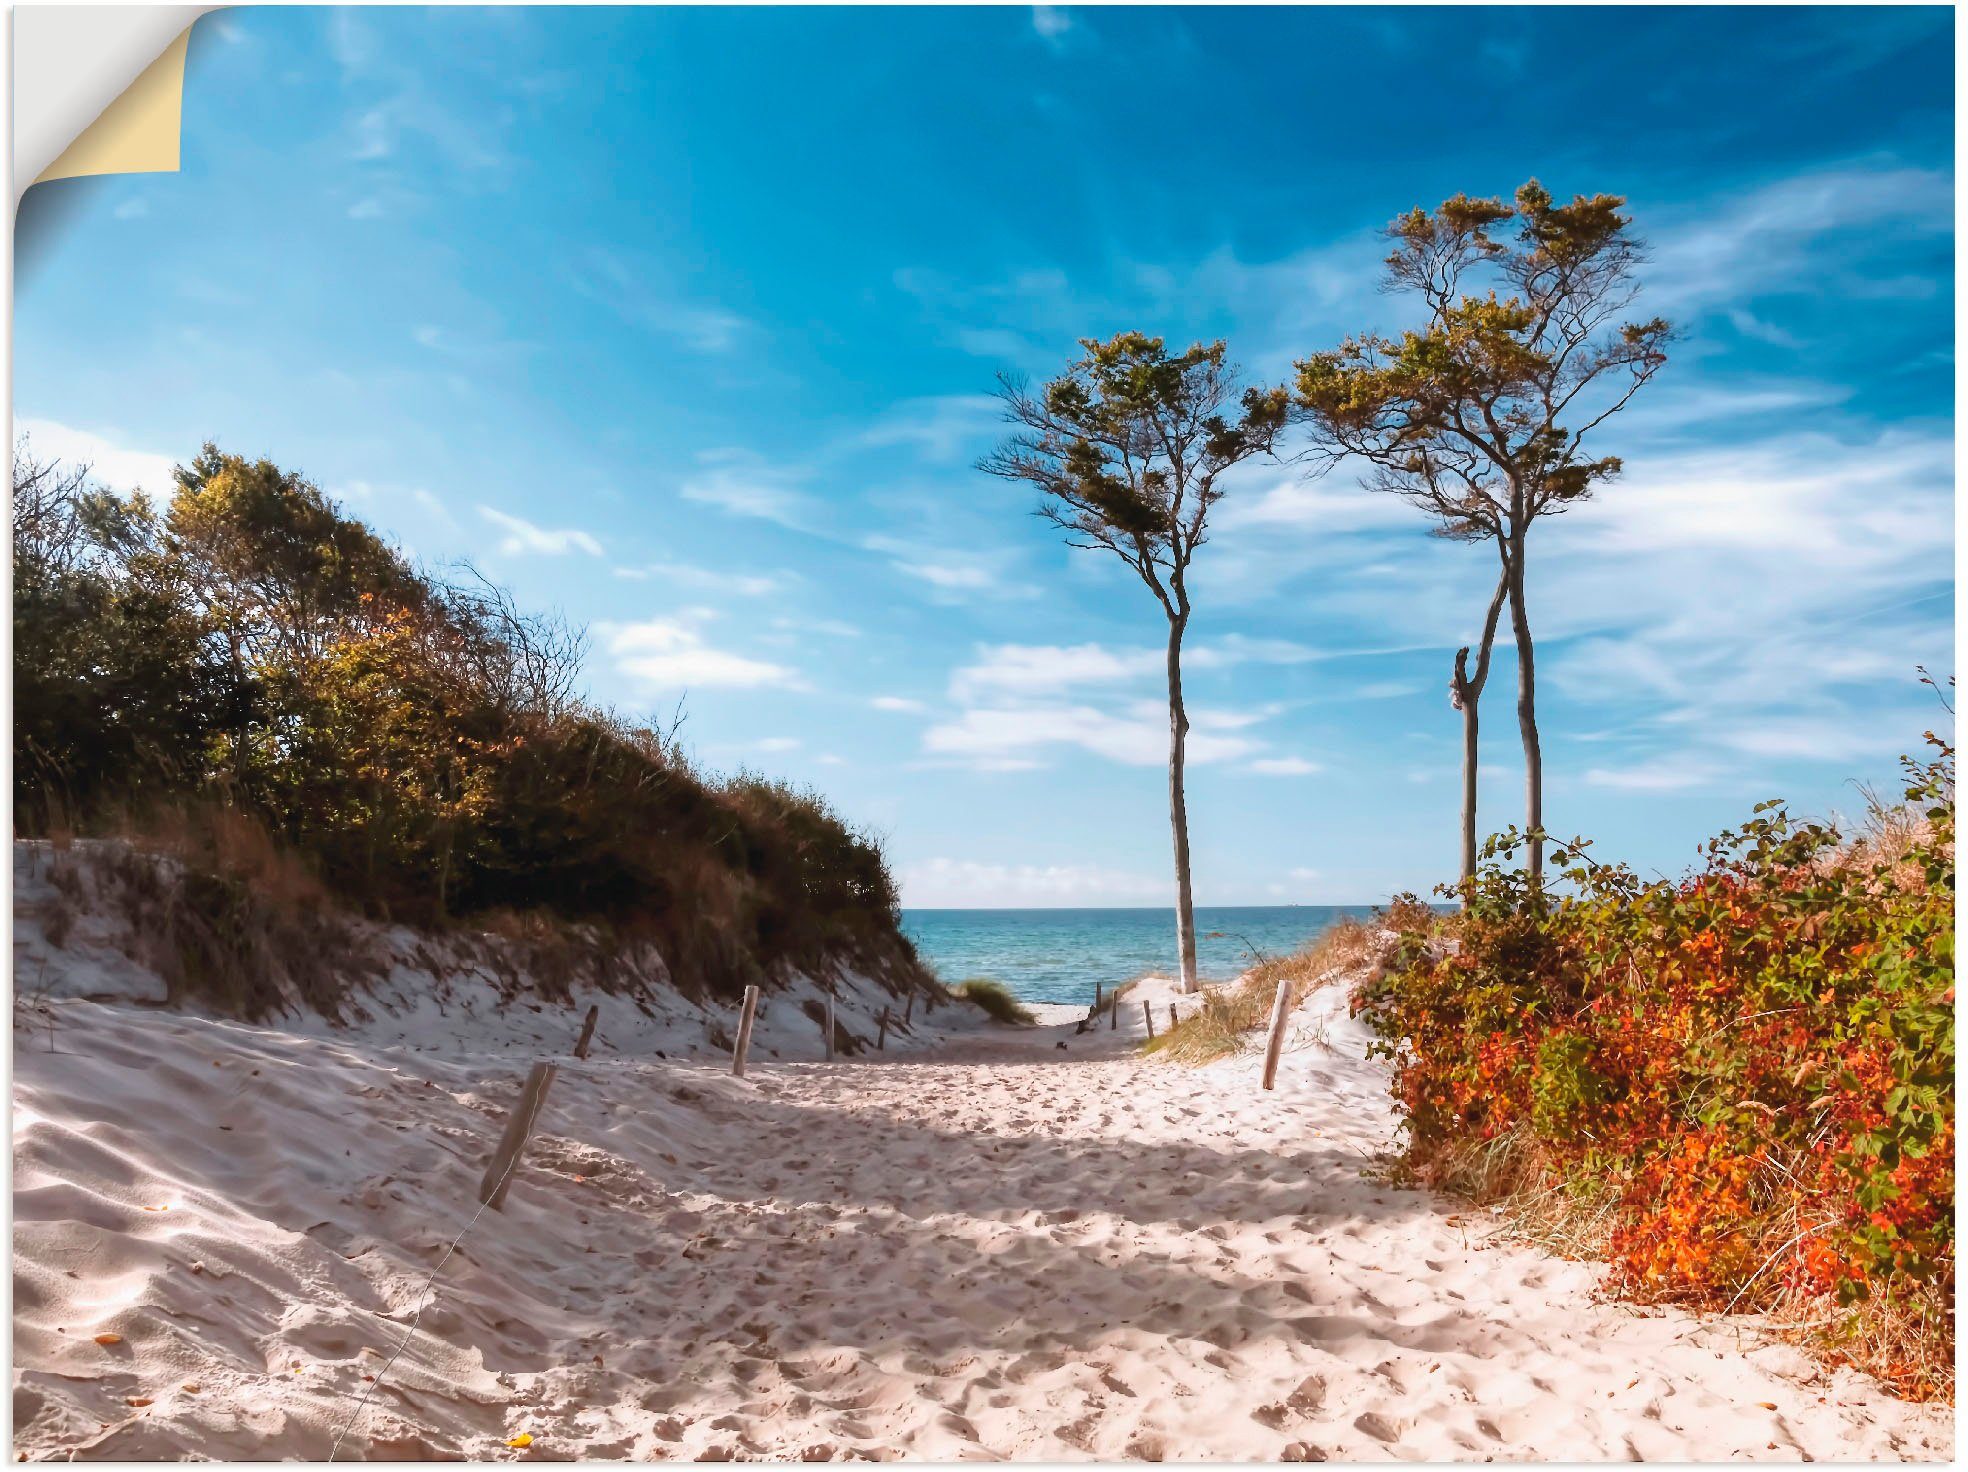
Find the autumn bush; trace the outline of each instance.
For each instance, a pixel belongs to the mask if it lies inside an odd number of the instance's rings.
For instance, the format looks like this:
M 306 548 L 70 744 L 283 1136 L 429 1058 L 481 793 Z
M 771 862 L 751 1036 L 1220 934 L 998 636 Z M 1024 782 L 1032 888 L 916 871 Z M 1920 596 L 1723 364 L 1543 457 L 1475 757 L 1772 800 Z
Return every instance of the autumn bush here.
M 267 901 L 266 884 L 242 862 L 238 834 L 253 833 L 307 883 L 282 885 L 286 912 L 330 901 L 388 921 L 442 926 L 526 915 L 655 944 L 679 986 L 701 995 L 735 995 L 745 985 L 854 969 L 899 990 L 931 984 L 899 926 L 899 901 L 878 841 L 848 826 L 819 795 L 747 773 L 724 778 L 697 772 L 669 733 L 637 725 L 576 698 L 583 639 L 557 620 L 527 614 L 468 568 L 446 577 L 416 568 L 299 475 L 208 447 L 178 472 L 168 500 L 111 494 L 77 469 L 37 461 L 20 446 L 14 472 L 15 832 L 127 836 Z M 251 1011 L 255 1000 L 233 984 L 199 986 L 215 1004 Z M 186 976 L 208 977 L 223 969 L 189 948 Z
M 1411 931 L 1392 970 L 1362 993 L 1357 1005 L 1395 1066 L 1395 1091 L 1406 1120 L 1406 1166 L 1423 1181 L 1515 1203 L 1549 1242 L 1607 1254 L 1617 1286 L 1636 1297 L 1768 1315 L 1914 1396 L 1951 1395 L 1953 1330 L 1954 825 L 1952 748 L 1930 732 L 1928 754 L 1907 761 L 1906 806 L 1885 830 L 1858 841 L 1766 802 L 1747 824 L 1708 843 L 1700 869 L 1679 882 L 1645 880 L 1573 843 L 1555 851 L 1562 883 L 1536 890 L 1508 863 L 1522 842 L 1514 832 L 1491 841 L 1460 916 L 1438 934 Z

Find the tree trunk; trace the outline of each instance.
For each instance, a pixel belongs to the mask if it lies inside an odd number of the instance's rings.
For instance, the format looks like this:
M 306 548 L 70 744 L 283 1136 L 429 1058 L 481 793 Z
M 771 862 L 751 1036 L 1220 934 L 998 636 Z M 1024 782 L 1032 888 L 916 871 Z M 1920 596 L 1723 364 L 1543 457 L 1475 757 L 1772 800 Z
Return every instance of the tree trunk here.
M 1464 694 L 1459 703 L 1463 719 L 1462 787 L 1460 846 L 1460 880 L 1466 887 L 1475 877 L 1477 841 L 1476 828 L 1479 746 L 1478 695 L 1472 691 Z
M 1526 828 L 1529 835 L 1527 867 L 1528 878 L 1534 888 L 1541 882 L 1543 862 L 1543 841 L 1541 751 L 1535 715 L 1535 680 L 1533 643 L 1525 604 L 1524 541 L 1521 532 L 1512 542 L 1509 573 L 1512 619 L 1518 662 L 1518 716 L 1526 769 Z
M 1510 586 L 1507 569 L 1500 577 L 1488 610 L 1478 650 L 1476 671 L 1472 677 L 1466 670 L 1467 647 L 1458 651 L 1451 689 L 1453 703 L 1463 714 L 1463 744 L 1460 877 L 1465 886 L 1474 879 L 1476 870 L 1479 743 L 1479 702 L 1487 680 L 1497 626 Z
M 1177 933 L 1181 992 L 1192 993 L 1198 989 L 1189 843 L 1184 777 L 1188 724 L 1182 693 L 1180 657 L 1181 642 L 1186 625 L 1186 615 L 1171 620 L 1167 651 L 1171 743 L 1170 748 L 1170 806 L 1177 888 Z

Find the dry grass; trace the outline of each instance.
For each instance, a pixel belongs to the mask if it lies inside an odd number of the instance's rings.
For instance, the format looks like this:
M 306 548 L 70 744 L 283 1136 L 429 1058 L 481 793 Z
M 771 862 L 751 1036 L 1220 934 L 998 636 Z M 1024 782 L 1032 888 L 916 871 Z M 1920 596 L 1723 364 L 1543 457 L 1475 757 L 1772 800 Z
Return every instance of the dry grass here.
M 1202 993 L 1201 1006 L 1144 1045 L 1145 1050 L 1175 1061 L 1197 1066 L 1240 1051 L 1268 1024 L 1278 983 L 1288 982 L 1293 1007 L 1321 986 L 1356 980 L 1379 962 L 1383 951 L 1382 922 L 1370 925 L 1349 918 L 1338 921 L 1322 935 L 1298 951 L 1279 958 L 1264 958 L 1232 986 L 1209 988 Z

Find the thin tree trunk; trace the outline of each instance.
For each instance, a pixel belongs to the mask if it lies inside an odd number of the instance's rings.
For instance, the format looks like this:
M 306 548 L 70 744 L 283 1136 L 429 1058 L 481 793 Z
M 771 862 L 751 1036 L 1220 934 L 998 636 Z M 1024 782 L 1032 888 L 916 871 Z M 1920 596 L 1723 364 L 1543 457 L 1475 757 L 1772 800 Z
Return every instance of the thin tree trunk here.
M 1463 744 L 1460 877 L 1465 885 L 1474 878 L 1476 869 L 1479 742 L 1479 701 L 1487 680 L 1498 622 L 1510 585 L 1507 570 L 1501 574 L 1486 615 L 1473 677 L 1466 672 L 1467 647 L 1458 651 L 1451 689 L 1453 703 L 1463 714 Z
M 1189 843 L 1184 778 L 1188 724 L 1182 693 L 1180 657 L 1181 642 L 1186 625 L 1186 615 L 1171 620 L 1167 656 L 1171 738 L 1170 753 L 1170 805 L 1177 887 L 1177 932 L 1181 992 L 1193 994 L 1198 988 Z
M 1535 715 L 1535 681 L 1533 644 L 1525 604 L 1524 541 L 1521 531 L 1512 542 L 1509 572 L 1513 631 L 1515 638 L 1518 667 L 1518 717 L 1525 758 L 1526 778 L 1526 829 L 1529 834 L 1527 876 L 1534 888 L 1540 883 L 1543 865 L 1542 778 L 1540 744 Z

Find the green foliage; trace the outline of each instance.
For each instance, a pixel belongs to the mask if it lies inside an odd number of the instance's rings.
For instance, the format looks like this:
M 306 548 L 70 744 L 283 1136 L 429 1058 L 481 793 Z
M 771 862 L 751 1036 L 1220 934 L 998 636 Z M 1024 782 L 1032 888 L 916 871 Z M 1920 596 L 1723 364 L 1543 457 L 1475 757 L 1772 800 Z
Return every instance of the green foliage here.
M 1388 286 L 1419 296 L 1427 320 L 1399 337 L 1357 336 L 1298 362 L 1295 401 L 1330 451 L 1360 456 L 1376 469 L 1379 487 L 1401 494 L 1435 517 L 1442 535 L 1465 539 L 1521 536 L 1529 521 L 1584 499 L 1622 469 L 1617 457 L 1587 458 L 1579 448 L 1585 435 L 1621 406 L 1664 365 L 1672 329 L 1662 320 L 1616 322 L 1632 297 L 1640 248 L 1617 195 L 1580 196 L 1560 206 L 1533 180 L 1518 190 L 1514 203 L 1457 195 L 1432 212 L 1416 208 L 1389 226 Z M 1515 239 L 1505 242 L 1494 231 L 1515 220 Z
M 1952 1346 L 1954 990 L 1953 749 L 1931 733 L 1932 756 L 1907 762 L 1906 808 L 1895 843 L 1844 839 L 1826 825 L 1796 822 L 1775 802 L 1706 846 L 1702 869 L 1681 882 L 1643 881 L 1626 867 L 1595 863 L 1578 841 L 1554 852 L 1563 887 L 1541 888 L 1507 863 L 1522 841 L 1513 831 L 1489 842 L 1453 937 L 1410 936 L 1395 969 L 1362 996 L 1361 1009 L 1393 1062 L 1411 1164 L 1421 1176 L 1455 1186 L 1500 1178 L 1546 1195 L 1550 1186 L 1597 1210 L 1612 1192 L 1611 1256 L 1621 1282 L 1638 1294 L 1816 1317 L 1826 1304 L 1867 1304 L 1920 1331 L 1865 1348 L 1866 1320 L 1844 1321 L 1841 1348 L 1915 1393 L 1940 1391 Z M 1520 1168 L 1497 1176 L 1497 1151 L 1515 1152 Z
M 1000 983 L 988 979 L 974 978 L 962 982 L 952 989 L 953 994 L 976 1005 L 994 1021 L 1006 1025 L 1028 1026 L 1036 1023 L 1036 1015 L 1020 1004 L 1009 990 Z
M 1126 560 L 1153 590 L 1173 622 L 1188 615 L 1184 576 L 1196 549 L 1205 540 L 1209 510 L 1222 495 L 1217 478 L 1236 463 L 1269 452 L 1286 423 L 1289 401 L 1284 389 L 1238 388 L 1222 341 L 1171 354 L 1163 339 L 1126 331 L 1108 340 L 1082 339 L 1084 356 L 1034 394 L 1011 379 L 1002 384 L 1008 415 L 1022 431 L 982 464 L 987 473 L 1035 485 L 1042 492 L 1041 514 L 1065 531 L 1074 546 L 1108 549 Z
M 723 993 L 794 971 L 830 976 L 846 966 L 906 987 L 926 980 L 898 922 L 897 898 L 878 843 L 849 829 L 818 796 L 747 774 L 724 782 L 699 776 L 664 737 L 571 700 L 581 639 L 554 621 L 520 615 L 498 589 L 425 576 L 299 476 L 207 447 L 186 467 L 162 517 L 141 497 L 123 500 L 91 486 L 85 476 L 17 457 L 15 542 L 16 806 L 20 830 L 139 828 L 170 810 L 181 827 L 186 806 L 245 815 L 306 861 L 329 891 L 381 917 L 422 922 L 516 910 L 604 924 L 654 940 L 682 986 Z

